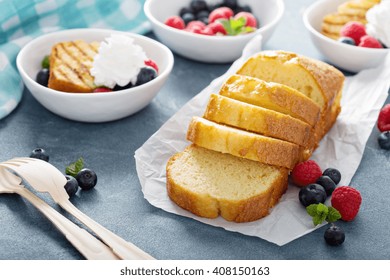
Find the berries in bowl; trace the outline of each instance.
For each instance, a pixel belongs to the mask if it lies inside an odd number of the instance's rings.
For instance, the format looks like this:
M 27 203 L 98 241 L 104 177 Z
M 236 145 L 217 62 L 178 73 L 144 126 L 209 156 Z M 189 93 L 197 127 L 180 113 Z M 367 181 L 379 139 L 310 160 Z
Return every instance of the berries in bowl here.
M 115 120 L 129 116 L 139 111 L 150 103 L 165 83 L 172 69 L 174 60 L 172 52 L 164 45 L 156 41 L 141 35 L 105 29 L 71 29 L 44 35 L 33 40 L 23 47 L 17 58 L 17 66 L 24 83 L 33 96 L 46 108 L 56 114 L 68 119 L 85 122 L 103 122 Z M 102 69 L 92 75 L 92 61 L 84 67 L 74 67 L 76 75 L 67 68 L 58 67 L 58 76 L 53 76 L 51 72 L 57 66 L 52 64 L 53 47 L 62 42 L 74 42 L 81 39 L 86 44 L 101 43 L 113 35 L 127 36 L 133 44 L 140 47 L 145 55 L 138 57 L 137 67 L 132 67 L 132 74 L 124 73 L 122 66 L 115 68 L 116 63 L 110 64 L 115 60 L 123 62 L 126 51 L 108 52 L 100 62 L 98 69 Z M 44 79 L 37 82 L 37 74 L 47 66 L 49 70 L 48 87 L 42 85 Z M 50 54 L 50 62 L 43 65 L 42 60 L 44 56 Z M 50 86 L 50 81 L 55 77 L 54 86 Z M 61 70 L 63 75 L 67 74 L 70 79 L 61 76 Z M 94 76 L 99 76 L 100 80 L 96 82 Z M 64 61 L 70 61 L 68 57 Z M 144 67 L 147 71 L 141 71 Z
M 389 52 L 389 48 L 384 48 L 383 44 L 378 44 L 379 38 L 373 35 L 367 26 L 367 21 L 364 17 L 368 10 L 375 6 L 365 6 L 365 8 L 355 6 L 364 5 L 362 1 L 340 0 L 320 0 L 312 4 L 304 11 L 303 18 L 304 24 L 309 32 L 312 42 L 320 52 L 324 55 L 328 62 L 341 69 L 354 73 L 359 72 L 362 70 L 375 67 L 382 63 Z M 361 16 L 345 15 L 346 10 L 352 13 L 359 12 Z M 376 1 L 370 1 L 371 5 L 375 5 Z M 363 23 L 364 28 L 361 27 Z
M 262 43 L 265 44 L 274 31 L 284 12 L 284 4 L 282 0 L 169 0 L 162 1 L 153 0 L 146 0 L 144 7 L 145 13 L 152 25 L 153 31 L 160 40 L 177 54 L 193 60 L 209 63 L 227 63 L 239 58 L 245 45 L 258 34 L 262 34 Z

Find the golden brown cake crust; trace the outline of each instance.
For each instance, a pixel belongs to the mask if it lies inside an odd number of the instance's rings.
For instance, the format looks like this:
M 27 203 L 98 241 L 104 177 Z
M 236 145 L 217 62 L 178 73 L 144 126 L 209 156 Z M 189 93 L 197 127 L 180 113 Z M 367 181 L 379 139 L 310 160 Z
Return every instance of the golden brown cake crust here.
M 168 196 L 180 207 L 198 216 L 208 218 L 215 218 L 221 216 L 228 221 L 232 221 L 238 223 L 255 221 L 268 215 L 270 210 L 280 199 L 287 189 L 288 181 L 288 173 L 287 169 L 280 169 L 280 175 L 268 187 L 263 193 L 239 200 L 220 199 L 207 195 L 197 193 L 188 188 L 177 183 L 172 173 L 173 164 L 178 158 L 182 156 L 185 151 L 173 155 L 169 160 L 166 167 L 167 187 Z M 185 149 L 196 149 L 196 146 L 192 145 Z M 196 175 L 202 176 L 201 173 Z

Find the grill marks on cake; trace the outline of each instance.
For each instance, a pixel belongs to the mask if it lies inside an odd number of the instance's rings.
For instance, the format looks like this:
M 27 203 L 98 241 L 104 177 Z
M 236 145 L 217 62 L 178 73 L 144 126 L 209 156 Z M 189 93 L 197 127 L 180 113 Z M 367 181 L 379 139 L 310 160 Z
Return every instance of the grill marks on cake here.
M 95 87 L 94 86 L 94 78 L 90 75 L 89 70 L 92 67 L 93 59 L 97 52 L 97 48 L 96 45 L 86 43 L 82 41 L 76 41 L 72 42 L 59 43 L 56 47 L 56 51 L 52 52 L 57 61 L 61 61 L 61 63 L 57 68 L 57 74 L 61 75 L 65 80 L 72 81 L 80 86 L 91 88 Z

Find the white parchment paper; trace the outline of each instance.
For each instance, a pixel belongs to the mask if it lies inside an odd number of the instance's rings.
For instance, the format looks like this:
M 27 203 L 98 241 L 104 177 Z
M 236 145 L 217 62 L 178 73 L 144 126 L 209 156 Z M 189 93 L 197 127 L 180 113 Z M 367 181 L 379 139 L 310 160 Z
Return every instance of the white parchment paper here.
M 299 202 L 298 197 L 299 188 L 290 186 L 277 205 L 273 208 L 268 216 L 260 220 L 248 223 L 239 223 L 227 222 L 223 218 L 209 219 L 199 217 L 179 207 L 169 199 L 166 190 L 166 179 L 165 171 L 167 160 L 175 153 L 183 150 L 189 143 L 186 139 L 187 128 L 192 117 L 203 115 L 210 94 L 218 92 L 223 82 L 239 68 L 248 57 L 261 50 L 261 37 L 255 37 L 245 48 L 242 55 L 225 74 L 218 78 L 186 104 L 135 152 L 136 168 L 145 198 L 153 205 L 166 211 L 191 218 L 210 225 L 251 236 L 256 236 L 281 246 L 320 227 L 314 227 L 311 219 Z M 323 169 L 330 167 L 338 168 L 343 176 L 339 185 L 348 185 L 357 169 L 361 160 L 367 140 L 376 122 L 379 111 L 387 97 L 390 84 L 390 54 L 386 60 L 376 68 L 363 71 L 356 75 L 346 79 L 342 100 L 342 110 L 334 126 L 321 142 L 319 147 L 312 156 L 320 165 Z

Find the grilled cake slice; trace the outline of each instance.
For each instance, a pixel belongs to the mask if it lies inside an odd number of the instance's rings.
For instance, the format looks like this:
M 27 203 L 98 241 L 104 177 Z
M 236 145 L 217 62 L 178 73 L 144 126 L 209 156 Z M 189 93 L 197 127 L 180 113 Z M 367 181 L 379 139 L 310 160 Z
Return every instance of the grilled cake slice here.
M 288 169 L 272 166 L 206 149 L 195 145 L 190 145 L 183 152 L 177 153 L 170 158 L 166 166 L 167 190 L 169 197 L 179 206 L 201 217 L 214 218 L 221 216 L 228 221 L 241 222 L 248 222 L 256 220 L 268 215 L 270 209 L 276 204 L 287 189 L 288 177 Z
M 80 40 L 65 42 L 60 42 L 53 46 L 50 56 L 50 74 L 48 87 L 52 89 L 66 92 L 79 93 L 85 93 L 92 92 L 97 87 L 94 83 L 94 78 L 90 75 L 90 70 L 92 66 L 94 56 L 97 54 L 99 46 L 98 42 L 87 43 L 87 42 Z

